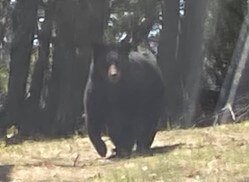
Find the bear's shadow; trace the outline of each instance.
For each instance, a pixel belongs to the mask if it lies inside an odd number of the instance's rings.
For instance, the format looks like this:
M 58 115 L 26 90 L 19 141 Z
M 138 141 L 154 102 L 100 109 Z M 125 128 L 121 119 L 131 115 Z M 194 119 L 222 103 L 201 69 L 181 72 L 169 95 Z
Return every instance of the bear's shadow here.
M 15 166 L 12 165 L 0 165 L 0 181 L 2 182 L 6 182 L 10 181 L 10 180 L 9 176 L 11 172 L 13 167 Z
M 140 157 L 147 157 L 154 156 L 156 154 L 162 154 L 170 152 L 176 149 L 177 148 L 185 144 L 178 144 L 163 146 L 156 146 L 151 148 L 151 153 L 149 154 L 145 154 L 137 153 L 134 151 L 131 156 L 125 157 L 120 157 L 122 158 L 115 156 L 117 155 L 111 155 L 106 158 L 107 159 L 111 160 L 120 159 L 125 159 Z
M 160 146 L 153 147 L 151 148 L 152 154 L 159 154 L 166 153 L 170 152 L 183 145 L 184 144 L 173 144 L 175 145 Z

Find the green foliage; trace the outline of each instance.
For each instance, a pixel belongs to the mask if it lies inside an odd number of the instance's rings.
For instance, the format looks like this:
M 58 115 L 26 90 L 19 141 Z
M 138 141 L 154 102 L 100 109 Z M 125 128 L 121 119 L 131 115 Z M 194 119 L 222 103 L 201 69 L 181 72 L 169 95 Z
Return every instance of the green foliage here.
M 27 85 L 26 88 L 27 86 L 26 90 L 29 90 L 30 86 L 31 86 L 32 76 L 34 72 L 35 65 L 39 57 L 39 48 L 37 47 L 33 47 L 31 52 L 30 61 L 29 73 L 27 81 Z
M 160 1 L 158 0 L 131 0 L 127 1 L 113 0 L 110 15 L 110 19 L 105 31 L 105 38 L 106 42 L 115 42 L 119 40 L 125 32 L 130 38 L 134 38 L 135 34 L 139 34 L 141 31 L 139 27 L 143 26 L 143 22 L 149 21 L 151 26 L 145 27 L 143 27 L 149 31 L 151 30 L 154 24 L 159 22 L 159 14 L 161 10 Z M 148 33 L 150 32 L 146 32 L 141 38 L 146 39 L 148 35 Z
M 8 82 L 9 68 L 7 64 L 5 63 L 1 63 L 0 66 L 0 93 L 7 93 L 8 87 Z

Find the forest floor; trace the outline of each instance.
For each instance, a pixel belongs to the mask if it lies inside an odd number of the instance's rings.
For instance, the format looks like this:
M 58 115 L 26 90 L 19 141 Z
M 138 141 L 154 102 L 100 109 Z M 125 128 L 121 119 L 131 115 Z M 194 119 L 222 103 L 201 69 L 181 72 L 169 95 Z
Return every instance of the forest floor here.
M 121 182 L 218 182 L 249 182 L 249 121 L 241 124 L 234 124 L 200 129 L 196 129 L 165 131 L 158 132 L 152 147 L 153 147 L 154 156 L 133 156 L 128 159 L 103 159 L 98 156 L 92 146 L 87 137 L 83 138 L 79 136 L 75 136 L 67 139 L 45 140 L 40 140 L 36 141 L 30 140 L 24 142 L 20 144 L 4 146 L 4 141 L 0 142 L 0 181 L 25 182 L 95 182 L 110 182 L 114 181 Z M 110 148 L 110 140 L 104 138 Z

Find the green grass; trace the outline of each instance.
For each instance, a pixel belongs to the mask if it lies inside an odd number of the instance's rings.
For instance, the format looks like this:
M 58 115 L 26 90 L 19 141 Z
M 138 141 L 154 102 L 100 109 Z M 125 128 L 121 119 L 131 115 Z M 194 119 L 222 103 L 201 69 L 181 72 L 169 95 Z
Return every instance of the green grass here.
M 0 143 L 0 163 L 3 167 L 11 164 L 12 168 L 8 173 L 4 175 L 9 177 L 10 181 L 71 181 L 76 182 L 80 181 L 93 182 L 189 182 L 249 182 L 249 122 L 240 124 L 235 124 L 199 129 L 164 131 L 158 133 L 153 144 L 154 156 L 138 156 L 134 155 L 128 159 L 113 159 L 111 160 L 100 158 L 96 153 L 88 139 L 77 136 L 67 139 L 61 139 L 50 141 L 27 141 L 21 144 L 5 147 Z M 108 144 L 109 150 L 111 149 L 111 143 L 106 137 L 105 140 Z M 0 169 L 0 182 L 1 180 L 1 167 Z

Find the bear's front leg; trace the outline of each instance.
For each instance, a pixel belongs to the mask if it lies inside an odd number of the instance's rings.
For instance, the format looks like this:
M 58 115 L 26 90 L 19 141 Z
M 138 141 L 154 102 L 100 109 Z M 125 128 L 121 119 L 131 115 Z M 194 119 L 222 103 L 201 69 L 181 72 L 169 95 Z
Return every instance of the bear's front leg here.
M 90 140 L 94 146 L 94 147 L 98 153 L 101 157 L 105 157 L 107 152 L 107 148 L 104 142 L 101 138 L 101 130 L 99 126 L 97 124 L 97 126 L 93 124 L 95 122 L 88 122 L 87 127 L 88 133 Z
M 128 157 L 131 155 L 132 149 L 134 145 L 135 141 L 133 128 L 129 122 L 129 119 L 128 122 L 122 114 L 120 117 L 114 117 L 113 121 L 109 123 L 108 128 L 108 134 L 115 147 L 112 152 L 113 153 L 112 157 L 116 157 L 121 158 Z

